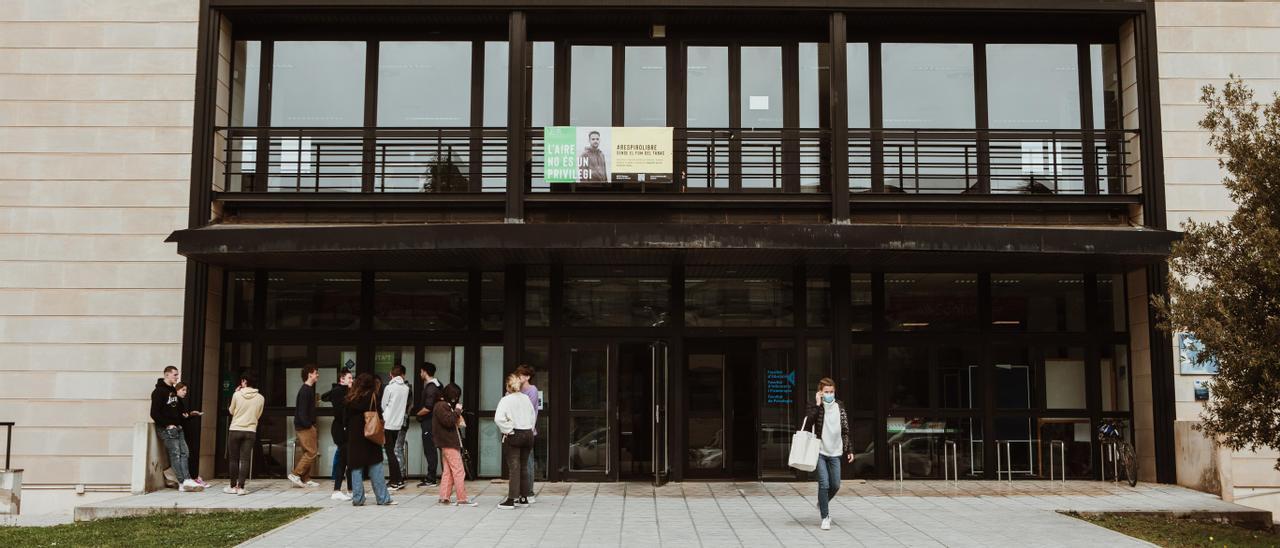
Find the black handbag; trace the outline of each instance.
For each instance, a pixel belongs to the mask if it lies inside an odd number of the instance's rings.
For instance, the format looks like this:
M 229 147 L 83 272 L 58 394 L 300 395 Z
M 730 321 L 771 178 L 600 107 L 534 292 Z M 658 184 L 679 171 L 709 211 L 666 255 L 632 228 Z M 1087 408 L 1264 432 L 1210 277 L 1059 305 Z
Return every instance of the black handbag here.
M 465 427 L 455 427 L 455 432 L 458 437 L 460 454 L 464 470 L 464 479 L 471 480 L 475 480 L 475 474 L 470 463 L 470 455 L 463 442 L 463 431 Z

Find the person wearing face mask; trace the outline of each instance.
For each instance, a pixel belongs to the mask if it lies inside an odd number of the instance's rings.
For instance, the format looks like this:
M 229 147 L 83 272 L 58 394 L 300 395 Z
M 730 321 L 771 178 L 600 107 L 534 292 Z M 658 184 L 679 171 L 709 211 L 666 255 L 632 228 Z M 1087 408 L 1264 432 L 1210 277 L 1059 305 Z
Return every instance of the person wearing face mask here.
M 848 419 L 843 402 L 835 398 L 835 383 L 829 378 L 822 378 L 818 384 L 818 390 L 815 394 L 815 403 L 807 412 L 807 422 L 814 425 L 815 431 L 820 438 L 819 457 L 816 470 L 818 479 L 818 504 L 821 517 L 821 530 L 829 530 L 831 525 L 829 510 L 829 503 L 836 495 L 840 488 L 841 458 L 845 458 L 848 462 L 852 462 L 854 457 L 849 439 Z

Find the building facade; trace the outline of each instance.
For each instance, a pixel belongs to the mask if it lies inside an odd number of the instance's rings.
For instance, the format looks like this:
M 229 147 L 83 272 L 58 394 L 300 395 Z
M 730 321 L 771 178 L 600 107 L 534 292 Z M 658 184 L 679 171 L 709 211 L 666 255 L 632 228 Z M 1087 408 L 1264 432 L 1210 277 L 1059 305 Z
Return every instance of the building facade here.
M 196 439 L 204 476 L 220 475 L 227 387 L 242 368 L 258 372 L 268 404 L 255 454 L 257 476 L 283 475 L 292 458 L 291 406 L 301 366 L 320 365 L 324 386 L 344 367 L 381 374 L 434 362 L 443 380 L 460 384 L 474 425 L 465 439 L 482 477 L 502 474 L 497 432 L 490 421 L 504 374 L 521 362 L 535 366 L 543 400 L 537 450 L 538 476 L 552 481 L 709 478 L 790 479 L 785 446 L 821 376 L 833 377 L 849 410 L 856 456 L 848 477 L 890 477 L 890 453 L 901 449 L 907 478 L 940 478 L 951 463 L 962 478 L 1049 477 L 1049 449 L 1066 455 L 1054 474 L 1099 478 L 1103 462 L 1093 432 L 1102 420 L 1119 420 L 1136 445 L 1143 480 L 1176 481 L 1175 420 L 1192 420 L 1169 336 L 1154 328 L 1148 297 L 1161 292 L 1172 226 L 1219 184 L 1212 157 L 1193 130 L 1195 86 L 1225 77 L 1199 21 L 1234 27 L 1247 22 L 1187 15 L 1248 5 L 1274 15 L 1280 8 L 1262 3 L 1147 2 L 759 3 L 729 6 L 712 2 L 469 4 L 164 0 L 125 11 L 56 2 L 17 2 L 4 9 L 7 81 L 0 103 L 4 165 L 7 277 L 0 412 L 16 417 L 15 461 L 48 486 L 126 484 L 133 428 L 160 367 L 178 362 L 207 414 Z M 671 128 L 657 146 L 670 168 L 564 182 L 555 169 L 556 128 L 593 128 L 622 144 L 629 128 Z M 1255 29 L 1257 54 L 1280 51 L 1280 42 Z M 572 140 L 577 172 L 595 169 Z M 330 445 L 323 438 L 319 474 L 328 475 Z M 423 470 L 412 431 L 410 473 Z

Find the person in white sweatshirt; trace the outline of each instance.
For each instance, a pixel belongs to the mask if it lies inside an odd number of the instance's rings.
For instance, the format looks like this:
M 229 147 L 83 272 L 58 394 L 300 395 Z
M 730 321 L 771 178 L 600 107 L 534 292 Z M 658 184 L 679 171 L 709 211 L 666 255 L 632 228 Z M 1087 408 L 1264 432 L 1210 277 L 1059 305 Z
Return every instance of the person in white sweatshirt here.
M 498 505 L 498 509 L 512 509 L 518 506 L 523 507 L 528 505 L 528 501 L 522 494 L 522 483 L 530 452 L 533 446 L 533 434 L 535 411 L 529 398 L 521 392 L 523 381 L 517 374 L 511 374 L 505 379 L 506 394 L 498 403 L 493 420 L 503 435 L 504 452 L 508 470 L 509 486 L 507 499 Z
M 385 440 L 384 447 L 390 471 L 390 481 L 387 487 L 392 491 L 397 491 L 404 488 L 403 465 L 397 457 L 396 449 L 405 421 L 410 389 L 404 379 L 405 369 L 402 365 L 396 364 L 390 372 L 390 379 L 382 394 L 381 403 L 382 417 L 384 422 Z

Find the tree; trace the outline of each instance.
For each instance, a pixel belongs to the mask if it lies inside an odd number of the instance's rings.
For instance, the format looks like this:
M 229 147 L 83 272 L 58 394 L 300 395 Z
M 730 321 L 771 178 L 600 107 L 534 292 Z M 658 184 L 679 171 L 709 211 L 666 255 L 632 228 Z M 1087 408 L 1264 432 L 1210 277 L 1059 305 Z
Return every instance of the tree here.
M 1203 345 L 1199 360 L 1216 360 L 1220 371 L 1209 383 L 1212 396 L 1202 414 L 1201 430 L 1231 449 L 1280 447 L 1280 94 L 1265 106 L 1255 103 L 1253 91 L 1235 76 L 1219 92 L 1212 86 L 1203 87 L 1201 100 L 1209 109 L 1199 126 L 1211 132 L 1209 143 L 1219 155 L 1219 166 L 1226 171 L 1225 185 L 1237 209 L 1226 222 L 1184 222 L 1184 239 L 1174 244 L 1169 263 L 1172 272 L 1168 302 L 1155 299 L 1166 329 L 1192 333 Z

